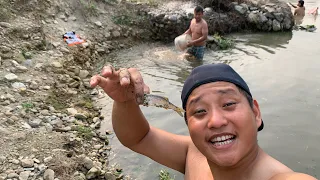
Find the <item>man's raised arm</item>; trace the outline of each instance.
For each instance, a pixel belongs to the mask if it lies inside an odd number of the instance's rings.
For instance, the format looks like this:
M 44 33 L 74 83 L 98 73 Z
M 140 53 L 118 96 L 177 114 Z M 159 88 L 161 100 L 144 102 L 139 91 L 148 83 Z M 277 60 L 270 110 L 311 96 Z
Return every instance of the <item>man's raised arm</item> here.
M 120 142 L 125 146 L 136 152 L 145 155 L 150 158 L 159 163 L 181 172 L 184 173 L 188 148 L 191 139 L 188 137 L 175 135 L 150 126 L 140 109 L 139 104 L 141 104 L 143 100 L 143 94 L 148 91 L 148 87 L 144 83 L 140 73 L 135 69 L 121 69 L 117 71 L 108 67 L 102 72 L 102 76 L 96 75 L 91 80 L 91 85 L 94 87 L 98 85 L 102 87 L 104 90 L 114 101 L 112 116 L 112 122 L 114 131 Z

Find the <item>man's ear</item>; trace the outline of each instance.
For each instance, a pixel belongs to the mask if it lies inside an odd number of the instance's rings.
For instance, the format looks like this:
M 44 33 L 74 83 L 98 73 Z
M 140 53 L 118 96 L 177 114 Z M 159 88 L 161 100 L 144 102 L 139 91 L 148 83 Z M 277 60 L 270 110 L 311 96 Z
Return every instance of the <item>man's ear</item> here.
M 260 110 L 259 105 L 256 99 L 254 99 L 253 102 L 253 111 L 255 116 L 257 128 L 261 126 L 262 122 L 261 114 Z

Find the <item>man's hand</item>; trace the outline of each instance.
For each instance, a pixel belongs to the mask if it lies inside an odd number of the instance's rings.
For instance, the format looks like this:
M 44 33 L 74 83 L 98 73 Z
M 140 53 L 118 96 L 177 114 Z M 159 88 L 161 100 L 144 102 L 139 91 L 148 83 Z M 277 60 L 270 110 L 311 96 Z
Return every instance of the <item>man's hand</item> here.
M 194 46 L 192 45 L 194 44 L 193 41 L 188 41 L 187 46 L 188 47 Z
M 102 69 L 101 75 L 96 75 L 92 77 L 90 83 L 91 87 L 100 86 L 109 97 L 118 102 L 124 102 L 132 100 L 135 100 L 138 104 L 142 104 L 143 102 L 144 93 L 149 93 L 150 91 L 149 86 L 145 85 L 142 77 L 140 73 L 137 69 L 133 68 L 125 69 L 127 68 L 121 68 L 117 71 L 110 65 L 106 66 Z

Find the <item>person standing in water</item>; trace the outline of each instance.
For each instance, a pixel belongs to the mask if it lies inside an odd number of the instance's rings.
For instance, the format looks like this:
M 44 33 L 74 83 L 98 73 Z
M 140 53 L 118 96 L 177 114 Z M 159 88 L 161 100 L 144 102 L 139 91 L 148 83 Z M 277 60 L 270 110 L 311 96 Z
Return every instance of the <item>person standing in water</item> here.
M 194 17 L 191 21 L 190 25 L 188 29 L 184 34 L 188 34 L 192 36 L 192 40 L 188 42 L 187 46 L 189 47 L 185 56 L 185 58 L 189 59 L 193 57 L 199 60 L 202 60 L 204 56 L 205 47 L 208 34 L 208 26 L 206 21 L 202 18 L 203 16 L 203 9 L 201 6 L 197 6 L 194 10 Z
M 294 9 L 295 7 L 294 14 L 296 16 L 304 17 L 305 15 L 305 11 L 304 2 L 303 0 L 299 0 L 297 6 L 296 6 L 289 2 L 290 6 L 291 5 Z

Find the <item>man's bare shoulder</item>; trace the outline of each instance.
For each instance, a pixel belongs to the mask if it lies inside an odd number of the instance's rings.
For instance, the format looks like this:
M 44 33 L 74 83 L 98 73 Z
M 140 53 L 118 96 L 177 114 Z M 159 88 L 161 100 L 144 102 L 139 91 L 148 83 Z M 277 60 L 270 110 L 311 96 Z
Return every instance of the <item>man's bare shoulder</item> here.
M 203 24 L 207 25 L 207 23 L 205 19 L 202 19 Z
M 315 180 L 317 179 L 309 175 L 303 173 L 293 172 L 288 172 L 286 173 L 281 173 L 274 176 L 269 180 Z

